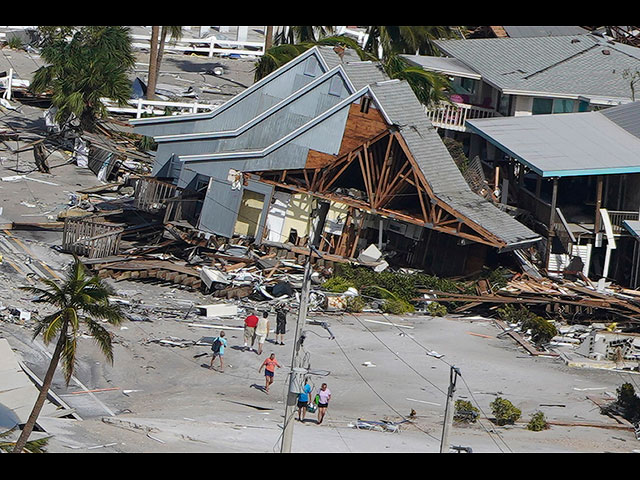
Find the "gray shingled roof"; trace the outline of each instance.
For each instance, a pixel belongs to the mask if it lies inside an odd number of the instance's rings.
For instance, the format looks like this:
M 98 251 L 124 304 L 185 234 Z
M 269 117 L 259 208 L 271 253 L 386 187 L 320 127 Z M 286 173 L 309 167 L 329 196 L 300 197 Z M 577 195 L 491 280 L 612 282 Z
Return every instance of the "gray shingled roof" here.
M 509 245 L 536 241 L 540 237 L 509 215 L 472 191 L 460 172 L 444 144 L 427 117 L 424 108 L 417 99 L 410 86 L 405 81 L 390 81 L 370 86 L 385 112 L 398 127 L 413 156 L 436 196 L 470 220 L 488 231 Z
M 640 101 L 636 101 L 628 104 L 610 108 L 608 108 L 599 112 L 600 113 L 635 137 L 640 138 Z
M 460 40 L 440 40 L 435 42 L 442 52 L 461 61 L 470 68 L 481 74 L 484 80 L 506 93 L 536 92 L 551 95 L 583 96 L 589 98 L 609 98 L 627 102 L 632 98 L 628 82 L 622 75 L 624 69 L 640 70 L 640 49 L 605 40 L 592 35 L 574 35 L 555 37 L 480 39 Z
M 514 38 L 527 38 L 538 37 L 563 36 L 581 34 L 587 33 L 587 30 L 579 26 L 503 26 L 503 28 L 509 37 Z

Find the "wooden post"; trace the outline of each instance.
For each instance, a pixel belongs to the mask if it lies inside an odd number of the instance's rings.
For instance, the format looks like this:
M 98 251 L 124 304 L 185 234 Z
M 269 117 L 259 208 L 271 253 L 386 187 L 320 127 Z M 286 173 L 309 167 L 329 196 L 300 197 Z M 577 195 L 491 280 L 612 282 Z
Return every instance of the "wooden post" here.
M 548 233 L 547 237 L 546 256 L 546 265 L 548 269 L 551 250 L 553 240 L 554 236 L 555 238 L 554 227 L 556 212 L 557 195 L 558 185 L 558 177 L 553 178 L 553 183 L 551 205 L 551 210 L 549 218 Z
M 596 201 L 595 216 L 594 229 L 594 233 L 597 234 L 600 230 L 601 225 L 600 210 L 602 206 L 603 183 L 603 179 L 602 175 L 597 177 Z

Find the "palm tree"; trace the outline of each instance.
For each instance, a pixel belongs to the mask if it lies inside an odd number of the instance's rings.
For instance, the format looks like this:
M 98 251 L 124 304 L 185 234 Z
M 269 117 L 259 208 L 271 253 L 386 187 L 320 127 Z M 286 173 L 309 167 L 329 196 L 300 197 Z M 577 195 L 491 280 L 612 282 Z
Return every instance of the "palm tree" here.
M 151 99 L 155 98 L 155 93 L 166 42 L 168 36 L 176 40 L 182 38 L 182 26 L 152 26 L 148 81 L 146 98 Z
M 33 335 L 34 340 L 41 333 L 44 343 L 48 344 L 57 337 L 55 349 L 43 381 L 43 385 L 30 415 L 14 448 L 13 453 L 22 452 L 36 422 L 48 394 L 58 364 L 61 359 L 64 376 L 67 386 L 74 372 L 77 345 L 76 340 L 80 333 L 81 325 L 85 326 L 108 361 L 113 364 L 113 353 L 110 333 L 97 320 L 104 320 L 113 325 L 118 325 L 124 318 L 119 306 L 109 302 L 109 297 L 114 293 L 112 289 L 96 276 L 88 276 L 85 267 L 76 256 L 62 284 L 46 279 L 41 280 L 49 288 L 29 287 L 21 287 L 26 291 L 39 296 L 41 300 L 56 307 L 57 311 L 40 319 Z
M 124 106 L 130 98 L 131 83 L 127 76 L 128 72 L 135 64 L 128 27 L 116 26 L 51 27 L 38 27 L 43 36 L 41 56 L 47 64 L 35 72 L 31 88 L 35 93 L 51 92 L 53 105 L 57 108 L 56 121 L 63 124 L 75 116 L 80 120 L 80 125 L 84 130 L 92 131 L 95 126 L 96 119 L 107 115 L 106 107 L 103 102 L 103 97 L 114 100 Z
M 282 30 L 278 31 L 277 35 L 273 38 L 274 45 L 309 43 L 309 42 L 313 43 L 334 33 L 334 27 L 330 26 L 285 26 Z
M 457 36 L 456 27 L 444 26 L 368 26 L 367 31 L 368 37 L 367 42 L 364 47 L 365 51 L 380 55 L 383 59 L 394 55 L 405 54 L 438 55 L 437 49 L 433 43 L 433 39 L 446 38 L 452 38 Z
M 264 77 L 308 49 L 315 45 L 341 45 L 353 49 L 359 56 L 361 60 L 379 61 L 389 78 L 406 80 L 413 90 L 420 102 L 426 105 L 432 105 L 446 99 L 446 93 L 449 87 L 448 79 L 442 75 L 412 66 L 399 55 L 404 54 L 413 54 L 417 53 L 433 55 L 437 53 L 433 40 L 437 38 L 448 38 L 456 35 L 454 27 L 430 26 L 367 26 L 368 39 L 363 48 L 354 40 L 345 36 L 336 36 L 320 37 L 316 40 L 309 35 L 310 30 L 321 35 L 330 27 L 288 27 L 290 32 L 295 32 L 287 37 L 289 39 L 307 38 L 307 41 L 296 43 L 287 43 L 275 46 L 267 50 L 257 63 L 255 70 L 255 81 Z
M 46 449 L 50 437 L 45 437 L 44 438 L 28 441 L 25 445 L 23 449 L 30 453 L 46 453 Z M 0 433 L 0 451 L 3 453 L 8 453 L 12 452 L 15 447 L 16 443 L 11 441 L 3 440 L 3 438 L 8 436 L 12 434 L 16 427 L 5 432 Z

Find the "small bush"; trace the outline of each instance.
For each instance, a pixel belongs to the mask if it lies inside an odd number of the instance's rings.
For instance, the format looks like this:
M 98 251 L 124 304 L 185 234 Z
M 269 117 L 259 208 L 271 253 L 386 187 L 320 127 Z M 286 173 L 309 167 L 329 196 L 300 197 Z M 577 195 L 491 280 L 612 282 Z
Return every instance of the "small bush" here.
M 622 416 L 631 422 L 636 423 L 640 422 L 640 398 L 636 395 L 634 387 L 629 383 L 625 383 L 616 390 L 617 394 L 617 399 L 616 404 L 620 409 Z
M 490 273 L 487 277 L 487 280 L 491 286 L 492 290 L 498 290 L 507 286 L 508 284 L 508 276 L 507 278 L 508 272 L 504 268 L 500 267 L 490 272 Z
M 335 293 L 343 293 L 348 290 L 349 287 L 354 287 L 354 285 L 351 281 L 339 276 L 335 276 L 330 278 L 322 284 L 323 289 L 330 292 Z
M 361 296 L 356 296 L 347 298 L 346 305 L 346 311 L 352 313 L 361 313 L 365 306 L 365 302 Z
M 539 316 L 533 316 L 533 317 L 525 321 L 522 325 L 523 330 L 531 330 L 532 341 L 538 346 L 548 343 L 552 338 L 558 334 L 556 327 L 551 323 Z
M 413 305 L 402 299 L 389 299 L 385 300 L 380 309 L 385 313 L 396 315 L 400 315 L 406 313 L 413 312 L 415 309 Z
M 446 306 L 443 305 L 436 302 L 432 302 L 428 304 L 427 308 L 427 312 L 432 316 L 437 317 L 441 317 L 445 316 L 448 312 Z
M 541 431 L 549 428 L 548 422 L 546 420 L 544 413 L 538 410 L 532 417 L 527 425 L 527 429 L 531 431 Z
M 455 405 L 454 417 L 453 417 L 455 421 L 463 423 L 475 423 L 479 414 L 479 409 L 473 406 L 471 402 L 462 400 L 456 400 Z
M 521 410 L 515 407 L 509 400 L 498 397 L 490 404 L 490 406 L 494 415 L 495 419 L 497 425 L 506 425 L 515 423 L 521 416 Z
M 17 50 L 21 50 L 25 47 L 21 39 L 17 37 L 11 37 L 7 42 L 7 46 L 12 49 Z
M 508 323 L 515 324 L 521 324 L 527 321 L 535 315 L 529 311 L 526 306 L 521 306 L 517 307 L 511 304 L 507 304 L 503 307 L 498 309 L 499 318 Z

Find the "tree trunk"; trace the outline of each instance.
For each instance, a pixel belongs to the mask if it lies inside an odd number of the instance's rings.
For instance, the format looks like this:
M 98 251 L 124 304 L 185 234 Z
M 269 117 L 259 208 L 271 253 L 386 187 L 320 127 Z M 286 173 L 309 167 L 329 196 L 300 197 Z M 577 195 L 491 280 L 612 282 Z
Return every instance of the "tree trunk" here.
M 161 30 L 160 39 L 157 56 L 156 63 L 156 82 L 160 75 L 160 70 L 166 41 L 167 33 L 167 27 L 163 26 Z
M 34 428 L 39 415 L 47 397 L 59 361 L 67 330 L 67 321 L 65 320 L 49 366 L 44 378 L 41 389 L 30 415 L 24 426 L 12 453 L 22 453 L 23 450 Z
M 273 26 L 268 26 L 266 27 L 265 40 L 265 51 L 269 49 L 273 46 Z
M 157 81 L 157 65 L 158 53 L 159 31 L 159 26 L 152 26 L 149 60 L 149 64 L 146 99 L 153 100 L 155 97 L 155 93 Z

